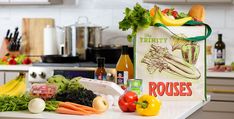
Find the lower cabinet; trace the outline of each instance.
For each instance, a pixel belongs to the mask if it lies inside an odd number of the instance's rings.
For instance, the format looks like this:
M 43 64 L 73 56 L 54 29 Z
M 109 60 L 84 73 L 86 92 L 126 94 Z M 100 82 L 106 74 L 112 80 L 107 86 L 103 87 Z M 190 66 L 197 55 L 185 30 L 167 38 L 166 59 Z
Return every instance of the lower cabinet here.
M 5 81 L 6 82 L 7 82 L 16 78 L 19 74 L 19 72 L 5 72 L 5 75 L 4 72 L 0 72 L 0 85 L 3 85 Z M 26 80 L 27 82 L 28 75 L 27 74 L 29 73 L 26 73 Z
M 207 78 L 207 91 L 210 96 L 211 94 L 211 101 L 200 109 L 187 118 L 190 119 L 234 119 L 234 79 L 228 78 Z
M 3 85 L 4 83 L 4 73 L 2 72 L 0 72 L 0 85 Z
M 200 109 L 193 114 L 186 119 L 234 119 L 234 113 L 226 112 L 221 112 L 209 111 L 211 112 L 207 111 L 202 110 L 204 109 Z

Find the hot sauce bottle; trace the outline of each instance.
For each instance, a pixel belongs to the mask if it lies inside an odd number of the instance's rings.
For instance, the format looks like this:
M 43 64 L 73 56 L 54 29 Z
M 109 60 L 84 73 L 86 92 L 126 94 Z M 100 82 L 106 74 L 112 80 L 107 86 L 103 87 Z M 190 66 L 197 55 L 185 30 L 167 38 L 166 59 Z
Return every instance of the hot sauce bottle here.
M 97 59 L 98 67 L 95 72 L 95 79 L 100 80 L 106 80 L 106 76 L 107 74 L 104 66 L 105 62 L 105 58 L 101 57 L 100 57 L 98 58 Z

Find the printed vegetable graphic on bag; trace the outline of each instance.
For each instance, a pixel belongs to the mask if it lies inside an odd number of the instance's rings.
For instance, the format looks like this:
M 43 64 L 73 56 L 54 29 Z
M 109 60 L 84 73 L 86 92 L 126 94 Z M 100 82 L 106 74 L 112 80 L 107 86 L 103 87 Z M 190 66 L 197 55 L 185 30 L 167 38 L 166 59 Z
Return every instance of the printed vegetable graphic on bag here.
M 119 28 L 124 31 L 132 28 L 132 34 L 128 36 L 130 42 L 133 39 L 135 48 L 135 59 L 134 63 L 135 67 L 135 79 L 143 79 L 143 93 L 145 93 L 157 97 L 161 100 L 206 100 L 205 82 L 206 76 L 205 46 L 205 42 L 206 38 L 210 36 L 211 32 L 211 28 L 206 24 L 200 21 L 199 22 L 200 18 L 194 18 L 185 13 L 179 13 L 174 9 L 166 9 L 161 11 L 159 7 L 155 6 L 152 9 L 148 10 L 142 7 L 138 3 L 133 9 L 127 8 L 125 11 L 125 16 L 123 20 L 119 23 Z
M 178 58 L 169 53 L 168 49 L 163 47 L 152 44 L 151 47 L 151 48 L 148 53 L 144 55 L 144 57 L 141 61 L 141 63 L 143 63 L 147 64 L 147 69 L 149 72 L 151 74 L 158 70 L 160 72 L 165 71 L 171 74 L 181 77 L 191 79 L 199 79 L 201 75 L 198 69 L 192 65 L 191 65 L 183 60 L 183 59 Z

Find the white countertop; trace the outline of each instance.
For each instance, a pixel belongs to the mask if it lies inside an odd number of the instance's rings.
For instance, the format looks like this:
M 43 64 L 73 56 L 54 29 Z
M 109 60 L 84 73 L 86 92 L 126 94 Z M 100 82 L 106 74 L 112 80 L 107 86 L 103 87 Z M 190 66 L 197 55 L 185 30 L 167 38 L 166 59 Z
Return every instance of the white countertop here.
M 210 101 L 210 96 L 208 96 L 208 101 L 164 101 L 162 102 L 162 106 L 160 112 L 161 113 L 157 116 L 146 117 L 140 116 L 139 116 L 135 113 L 123 113 L 118 107 L 114 107 L 110 109 L 106 112 L 102 114 L 96 115 L 83 116 L 73 115 L 69 115 L 59 114 L 52 112 L 44 112 L 40 114 L 32 114 L 26 111 L 22 112 L 1 112 L 0 115 L 0 119 L 26 119 L 72 119 L 76 119 L 80 118 L 85 119 L 184 119 L 206 104 L 206 103 Z
M 27 72 L 32 65 L 0 65 L 0 71 L 10 71 L 17 72 L 22 71 Z M 207 77 L 211 77 L 224 78 L 234 78 L 234 72 L 214 72 L 208 71 L 207 73 Z M 64 67 L 67 68 L 69 67 Z
M 0 71 L 16 71 L 14 72 L 22 71 L 26 72 L 30 69 L 28 68 L 31 67 L 31 65 L 0 65 Z
M 234 72 L 212 72 L 208 71 L 207 73 L 207 77 L 211 77 L 224 78 L 234 78 Z

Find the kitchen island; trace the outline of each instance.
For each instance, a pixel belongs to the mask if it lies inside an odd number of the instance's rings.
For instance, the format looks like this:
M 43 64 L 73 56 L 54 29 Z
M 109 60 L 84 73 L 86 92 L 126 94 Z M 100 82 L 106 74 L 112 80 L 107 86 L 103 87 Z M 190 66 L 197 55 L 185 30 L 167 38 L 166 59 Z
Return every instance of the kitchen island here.
M 85 116 L 69 115 L 57 114 L 53 112 L 44 112 L 40 114 L 32 114 L 27 111 L 19 112 L 1 112 L 0 115 L 0 119 L 33 119 L 31 118 L 38 119 L 75 119 L 80 118 L 89 119 L 93 118 L 100 119 L 108 118 L 106 119 L 117 119 L 121 118 L 125 119 L 132 118 L 140 119 L 143 118 L 147 118 L 142 116 L 139 116 L 135 113 L 123 113 L 118 107 L 117 105 L 106 112 L 102 114 L 96 115 Z M 162 103 L 162 107 L 158 116 L 147 117 L 149 119 L 184 119 L 188 117 L 195 112 L 201 108 L 207 103 L 210 101 L 210 96 L 208 96 L 207 101 L 163 101 Z M 21 65 L 17 66 L 6 66 L 0 67 L 0 71 L 19 71 L 28 72 L 31 66 L 32 65 L 23 66 L 25 65 Z M 68 67 L 64 67 L 63 69 L 70 68 Z M 79 68 L 77 67 L 73 67 L 74 69 Z M 56 67 L 56 69 L 58 68 L 60 67 Z
M 202 107 L 207 103 L 210 101 L 210 96 L 207 96 L 207 101 L 164 101 L 162 102 L 162 106 L 160 112 L 161 113 L 157 116 L 146 117 L 140 116 L 139 116 L 135 113 L 124 113 L 116 106 L 112 108 L 111 108 L 106 112 L 102 114 L 95 115 L 83 116 L 71 115 L 57 114 L 53 112 L 44 112 L 40 114 L 31 114 L 31 113 L 27 111 L 21 112 L 1 112 L 0 115 L 0 119 L 76 119 L 80 118 L 85 119 L 121 119 L 119 118 L 126 119 L 173 119 L 184 119 L 186 118 Z

